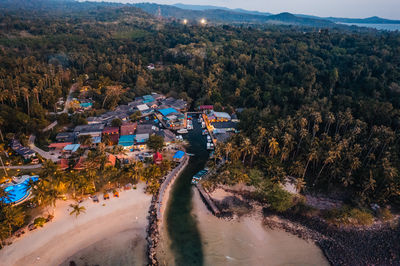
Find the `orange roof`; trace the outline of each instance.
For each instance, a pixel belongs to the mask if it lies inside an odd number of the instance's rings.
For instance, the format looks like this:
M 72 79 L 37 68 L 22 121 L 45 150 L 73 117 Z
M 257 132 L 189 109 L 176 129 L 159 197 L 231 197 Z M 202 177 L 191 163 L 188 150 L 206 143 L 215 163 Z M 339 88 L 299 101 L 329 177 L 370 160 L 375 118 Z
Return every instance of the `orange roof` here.
M 63 142 L 61 143 L 52 143 L 47 147 L 50 148 L 57 148 L 62 149 L 68 145 L 72 144 L 72 142 Z
M 116 160 L 116 156 L 112 155 L 113 154 L 109 154 L 108 157 L 108 162 L 105 164 L 108 166 L 115 166 Z

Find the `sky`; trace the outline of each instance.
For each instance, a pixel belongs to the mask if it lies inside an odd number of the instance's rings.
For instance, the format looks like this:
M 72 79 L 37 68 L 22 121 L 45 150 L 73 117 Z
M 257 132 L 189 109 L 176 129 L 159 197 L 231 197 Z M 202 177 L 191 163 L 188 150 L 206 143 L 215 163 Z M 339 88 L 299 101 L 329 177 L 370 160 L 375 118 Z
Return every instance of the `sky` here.
M 288 12 L 298 14 L 303 14 L 320 16 L 325 17 L 332 16 L 336 17 L 357 18 L 364 18 L 373 16 L 377 16 L 392 19 L 400 19 L 400 0 L 246 0 L 248 1 L 240 0 L 138 0 L 103 0 L 107 2 L 135 3 L 140 2 L 152 2 L 162 4 L 173 4 L 177 3 L 201 5 L 209 5 L 222 6 L 230 8 L 241 8 L 251 10 L 274 13 Z M 97 1 L 103 1 L 101 0 L 94 0 Z

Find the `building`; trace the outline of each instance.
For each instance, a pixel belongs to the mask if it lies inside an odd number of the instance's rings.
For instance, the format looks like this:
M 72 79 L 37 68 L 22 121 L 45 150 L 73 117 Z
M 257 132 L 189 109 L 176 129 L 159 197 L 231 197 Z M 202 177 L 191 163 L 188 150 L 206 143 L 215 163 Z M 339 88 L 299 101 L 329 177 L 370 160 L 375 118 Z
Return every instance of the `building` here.
M 227 113 L 223 112 L 215 112 L 213 111 L 208 114 L 207 113 L 207 118 L 210 123 L 215 122 L 227 122 L 231 120 L 231 116 Z
M 150 109 L 147 104 L 142 104 L 137 106 L 136 105 L 136 109 L 142 113 L 145 113 Z
M 213 109 L 213 105 L 201 105 L 200 107 L 199 105 L 199 109 L 201 112 L 208 111 L 212 111 Z
M 59 142 L 69 142 L 74 143 L 75 141 L 75 133 L 73 132 L 61 132 L 63 133 L 58 133 L 56 136 L 56 141 Z
M 115 158 L 117 157 L 111 154 L 108 154 L 107 157 L 107 161 L 105 165 L 107 167 L 114 167 L 116 163 L 117 158 Z
M 156 152 L 153 156 L 153 162 L 156 164 L 161 164 L 163 159 L 162 154 L 158 152 Z
M 135 132 L 137 127 L 137 123 L 136 122 L 134 123 L 123 123 L 120 127 L 120 134 L 121 136 L 128 135 L 133 135 Z
M 29 148 L 22 146 L 22 145 L 18 140 L 14 139 L 11 141 L 11 145 L 10 145 L 14 152 L 21 156 L 26 160 L 36 156 L 36 153 L 32 150 Z
M 68 145 L 72 144 L 72 142 L 62 142 L 58 143 L 52 143 L 47 147 L 51 150 L 60 150 L 60 151 L 62 150 Z
M 183 151 L 178 151 L 174 154 L 173 159 L 173 160 L 178 162 L 182 161 L 185 155 L 185 152 Z
M 123 149 L 128 150 L 132 149 L 133 145 L 134 145 L 135 135 L 121 135 L 119 139 L 118 145 L 123 147 Z
M 58 169 L 59 168 L 61 170 L 65 170 L 69 168 L 69 163 L 68 159 L 63 158 L 61 159 L 57 162 Z
M 163 100 L 161 100 L 161 104 L 167 106 L 168 106 L 180 111 L 185 111 L 187 108 L 187 102 L 181 99 L 178 99 L 180 100 L 170 97 Z
M 68 154 L 72 154 L 76 152 L 80 147 L 80 144 L 70 144 L 66 146 L 65 146 L 63 150 L 63 153 Z
M 119 128 L 117 127 L 105 127 L 103 130 L 102 134 L 104 140 L 104 136 L 108 136 L 111 142 L 115 145 L 119 142 Z
M 136 134 L 146 134 L 150 135 L 159 130 L 158 129 L 158 128 L 152 124 L 138 124 L 136 130 Z
M 102 133 L 105 126 L 104 124 L 91 124 L 89 125 L 82 125 L 75 127 L 74 132 L 77 138 L 78 137 L 84 135 L 88 135 L 92 137 L 92 138 L 100 136 L 102 136 Z
M 148 147 L 147 146 L 146 144 L 148 140 L 150 135 L 147 133 L 143 134 L 137 134 L 135 135 L 134 144 L 134 149 L 140 150 L 144 150 Z
M 156 135 L 163 137 L 165 146 L 168 146 L 175 141 L 176 137 L 176 135 L 171 131 L 167 129 L 165 130 L 161 130 L 157 132 L 156 131 Z

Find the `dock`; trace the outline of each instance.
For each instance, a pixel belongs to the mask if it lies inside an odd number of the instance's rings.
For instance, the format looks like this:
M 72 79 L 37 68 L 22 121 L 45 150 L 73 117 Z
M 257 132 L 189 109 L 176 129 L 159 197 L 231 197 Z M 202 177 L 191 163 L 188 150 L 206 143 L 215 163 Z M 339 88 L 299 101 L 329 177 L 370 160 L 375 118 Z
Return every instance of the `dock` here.
M 220 215 L 220 211 L 217 207 L 214 202 L 209 195 L 204 189 L 202 185 L 200 184 L 196 184 L 196 188 L 197 188 L 201 196 L 211 210 L 215 216 L 219 216 Z

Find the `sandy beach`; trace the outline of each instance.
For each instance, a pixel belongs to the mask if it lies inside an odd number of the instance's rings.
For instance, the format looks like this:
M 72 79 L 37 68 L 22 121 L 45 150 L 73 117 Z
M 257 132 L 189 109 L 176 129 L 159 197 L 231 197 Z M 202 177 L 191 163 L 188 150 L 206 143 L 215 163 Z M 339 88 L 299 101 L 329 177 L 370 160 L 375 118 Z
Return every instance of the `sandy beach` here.
M 137 189 L 120 192 L 120 197 L 104 201 L 101 197 L 100 204 L 87 200 L 80 204 L 86 208 L 86 212 L 76 217 L 69 214 L 71 210 L 69 206 L 73 201 L 58 201 L 55 213 L 55 219 L 43 227 L 27 233 L 19 239 L 15 240 L 13 244 L 0 250 L 0 265 L 69 265 L 69 261 L 73 260 L 78 265 L 142 265 L 146 264 L 146 236 L 147 216 L 152 196 L 144 193 L 145 184 L 138 184 Z
M 316 245 L 281 230 L 272 230 L 265 228 L 262 224 L 262 218 L 253 215 L 243 217 L 229 221 L 224 219 L 215 217 L 207 208 L 201 199 L 198 191 L 194 189 L 192 214 L 196 217 L 198 227 L 201 234 L 201 238 L 205 265 L 329 265 L 321 250 Z M 175 265 L 173 253 L 169 248 L 170 243 L 165 229 L 162 233 L 163 250 L 159 253 L 161 265 Z

